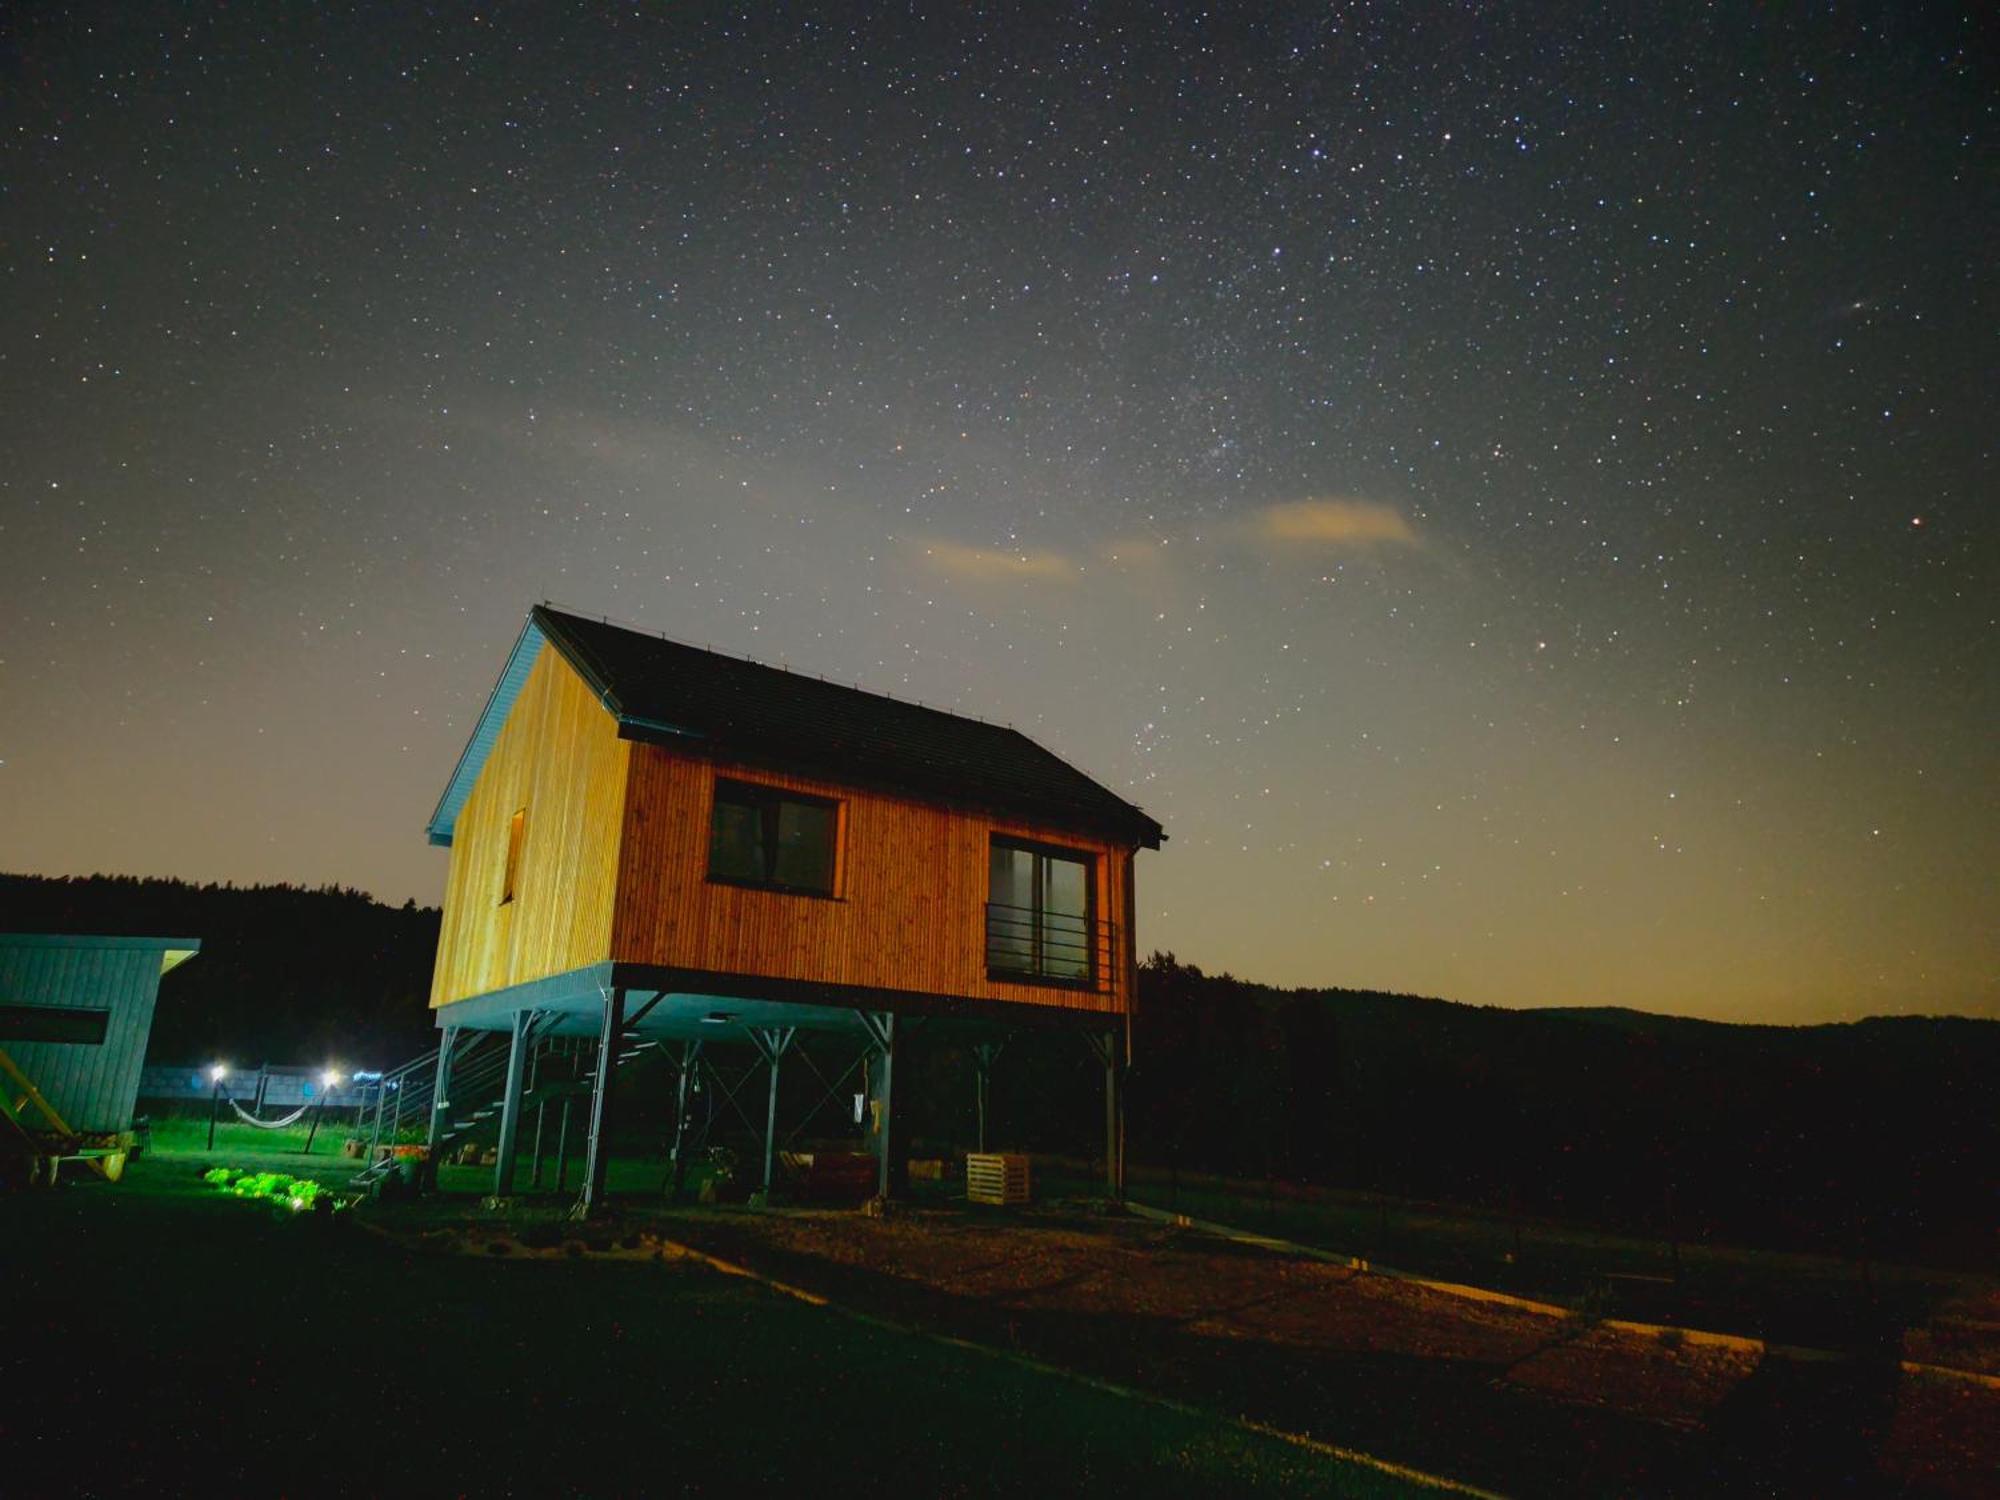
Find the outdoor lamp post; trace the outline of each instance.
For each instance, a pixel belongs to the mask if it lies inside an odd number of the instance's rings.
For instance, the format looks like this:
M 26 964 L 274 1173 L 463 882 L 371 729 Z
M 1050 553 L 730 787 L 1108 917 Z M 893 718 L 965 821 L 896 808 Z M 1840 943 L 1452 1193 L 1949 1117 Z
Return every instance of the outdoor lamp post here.
M 318 1124 L 326 1106 L 326 1100 L 332 1089 L 340 1083 L 342 1076 L 337 1069 L 327 1069 L 320 1076 L 321 1091 L 313 1110 L 307 1138 L 301 1154 L 310 1155 Z
M 208 1073 L 212 1088 L 210 1117 L 208 1131 L 207 1150 L 212 1151 L 214 1147 L 217 1117 L 222 1091 L 222 1085 L 228 1074 L 228 1067 L 220 1062 L 209 1067 Z

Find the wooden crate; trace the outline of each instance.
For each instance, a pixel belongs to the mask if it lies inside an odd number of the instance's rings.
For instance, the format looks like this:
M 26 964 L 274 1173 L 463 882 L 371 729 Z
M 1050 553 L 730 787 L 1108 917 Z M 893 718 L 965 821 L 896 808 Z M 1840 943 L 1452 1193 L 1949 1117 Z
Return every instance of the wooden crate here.
M 1024 1204 L 1031 1199 L 1030 1160 L 1025 1154 L 968 1154 L 966 1161 L 967 1198 L 969 1202 L 999 1205 Z

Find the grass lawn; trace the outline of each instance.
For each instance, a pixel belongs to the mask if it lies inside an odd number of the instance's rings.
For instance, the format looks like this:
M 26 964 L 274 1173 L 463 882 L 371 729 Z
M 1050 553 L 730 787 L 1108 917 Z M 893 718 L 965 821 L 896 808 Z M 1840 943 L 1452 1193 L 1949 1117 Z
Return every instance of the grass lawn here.
M 313 1132 L 309 1116 L 294 1125 L 274 1130 L 245 1125 L 226 1109 L 216 1122 L 214 1151 L 218 1159 L 231 1160 L 245 1152 L 262 1156 L 303 1152 L 310 1135 L 312 1143 L 311 1155 L 316 1158 L 339 1157 L 343 1141 L 352 1134 L 352 1110 L 343 1109 L 330 1112 Z M 206 1116 L 167 1115 L 154 1117 L 150 1125 L 150 1146 L 153 1151 L 176 1153 L 207 1151 L 209 1128 Z
M 0 1341 L 0 1432 L 14 1480 L 33 1473 L 35 1493 L 232 1492 L 733 1492 L 785 1488 L 906 1495 L 1056 1492 L 1387 1495 L 1417 1492 L 1398 1480 L 1216 1420 L 1182 1413 L 979 1353 L 864 1324 L 686 1265 L 457 1260 L 407 1252 L 348 1223 L 282 1215 L 205 1187 L 189 1159 L 152 1154 L 134 1163 L 122 1184 L 91 1183 L 8 1199 L 0 1255 L 6 1326 Z

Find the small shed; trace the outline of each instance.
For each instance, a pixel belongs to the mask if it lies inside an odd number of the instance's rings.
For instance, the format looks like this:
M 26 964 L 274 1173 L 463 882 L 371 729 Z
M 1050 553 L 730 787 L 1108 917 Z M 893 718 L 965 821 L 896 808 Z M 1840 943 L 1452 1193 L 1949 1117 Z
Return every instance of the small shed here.
M 161 977 L 200 950 L 198 938 L 0 933 L 0 1046 L 74 1131 L 86 1134 L 113 1134 L 130 1130 Z

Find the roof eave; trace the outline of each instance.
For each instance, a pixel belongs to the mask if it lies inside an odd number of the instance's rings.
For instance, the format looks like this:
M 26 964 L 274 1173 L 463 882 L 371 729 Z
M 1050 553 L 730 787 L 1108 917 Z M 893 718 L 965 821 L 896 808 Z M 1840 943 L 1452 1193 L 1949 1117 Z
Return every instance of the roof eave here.
M 456 821 L 494 743 L 535 662 L 546 637 L 533 612 L 524 624 L 426 827 L 428 841 L 432 846 L 449 847 L 453 840 Z

